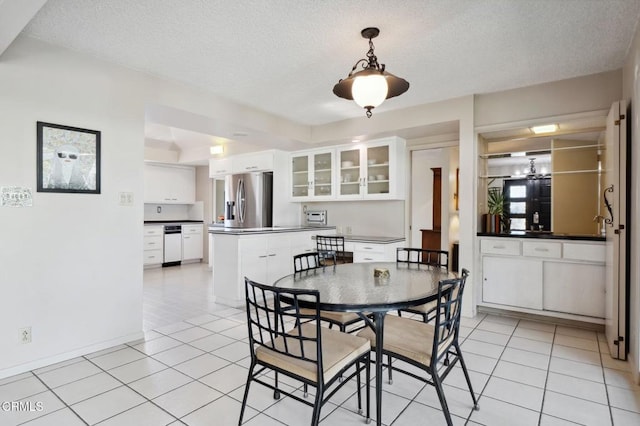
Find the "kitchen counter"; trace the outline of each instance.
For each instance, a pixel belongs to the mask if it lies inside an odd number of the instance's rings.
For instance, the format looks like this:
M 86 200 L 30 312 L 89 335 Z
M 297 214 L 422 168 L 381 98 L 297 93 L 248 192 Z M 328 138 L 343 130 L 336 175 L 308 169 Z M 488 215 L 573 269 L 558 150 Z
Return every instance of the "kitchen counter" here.
M 547 239 L 560 239 L 565 240 L 588 241 L 605 241 L 607 238 L 595 234 L 591 235 L 583 234 L 571 234 L 555 233 L 547 231 L 514 231 L 510 233 L 485 233 L 479 232 L 476 236 L 487 237 L 518 238 Z
M 335 235 L 344 237 L 345 242 L 371 243 L 372 244 L 389 244 L 401 242 L 405 241 L 405 237 L 390 237 L 372 236 L 368 236 L 344 234 L 339 234 Z
M 208 229 L 210 234 L 236 235 L 259 234 L 284 233 L 289 232 L 316 231 L 324 231 L 336 229 L 336 226 L 327 226 L 323 227 L 315 226 L 309 226 L 271 227 L 249 228 L 225 228 L 215 224 L 209 224 Z
M 144 223 L 146 225 L 156 225 L 169 224 L 190 223 L 204 223 L 204 221 L 200 220 L 164 220 L 154 221 L 150 220 L 150 221 L 145 220 Z

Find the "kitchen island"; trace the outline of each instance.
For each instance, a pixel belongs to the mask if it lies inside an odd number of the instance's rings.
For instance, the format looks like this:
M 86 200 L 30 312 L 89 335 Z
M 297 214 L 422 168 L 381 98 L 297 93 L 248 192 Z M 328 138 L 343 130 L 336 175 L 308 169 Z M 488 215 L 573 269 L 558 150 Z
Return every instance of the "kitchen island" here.
M 211 258 L 213 272 L 213 290 L 216 303 L 237 307 L 244 306 L 244 276 L 261 283 L 272 284 L 278 279 L 293 272 L 293 256 L 302 253 L 316 251 L 315 235 L 336 235 L 336 228 L 332 226 L 301 226 L 258 228 L 227 228 L 211 225 L 209 229 L 210 246 L 213 254 Z M 395 261 L 395 248 L 404 245 L 404 238 L 374 237 L 345 235 L 345 250 L 354 252 L 354 262 L 371 262 L 392 257 L 391 261 Z

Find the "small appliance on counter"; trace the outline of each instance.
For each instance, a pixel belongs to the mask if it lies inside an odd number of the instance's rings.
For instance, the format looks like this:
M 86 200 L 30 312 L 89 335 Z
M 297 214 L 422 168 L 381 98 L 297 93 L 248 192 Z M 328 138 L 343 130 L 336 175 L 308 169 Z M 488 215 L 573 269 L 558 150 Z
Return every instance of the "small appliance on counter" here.
M 327 226 L 327 210 L 308 210 L 305 214 L 305 226 Z
M 224 226 L 228 228 L 249 228 L 272 227 L 273 172 L 256 172 L 251 173 L 230 175 L 225 177 L 225 213 Z

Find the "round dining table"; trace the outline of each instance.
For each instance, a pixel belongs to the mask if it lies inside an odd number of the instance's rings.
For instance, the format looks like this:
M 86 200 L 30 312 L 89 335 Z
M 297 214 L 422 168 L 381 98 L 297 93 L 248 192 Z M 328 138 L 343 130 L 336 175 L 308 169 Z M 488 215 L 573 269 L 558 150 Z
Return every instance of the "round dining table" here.
M 455 275 L 442 268 L 419 264 L 388 262 L 375 262 L 371 263 L 356 263 L 327 266 L 288 275 L 276 281 L 273 286 L 285 288 L 315 290 L 319 291 L 319 309 L 324 311 L 353 312 L 359 314 L 366 324 L 374 330 L 376 337 L 375 360 L 376 376 L 376 424 L 381 425 L 383 348 L 384 318 L 387 312 L 419 305 L 437 299 L 438 284 L 441 280 L 452 279 Z

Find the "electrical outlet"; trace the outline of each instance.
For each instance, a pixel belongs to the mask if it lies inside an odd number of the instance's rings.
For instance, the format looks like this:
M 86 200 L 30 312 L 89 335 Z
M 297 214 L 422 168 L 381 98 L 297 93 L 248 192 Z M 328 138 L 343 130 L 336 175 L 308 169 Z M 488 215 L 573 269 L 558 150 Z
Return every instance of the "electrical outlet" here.
M 31 327 L 25 327 L 19 329 L 19 334 L 20 342 L 23 344 L 31 343 L 32 341 L 32 331 Z

